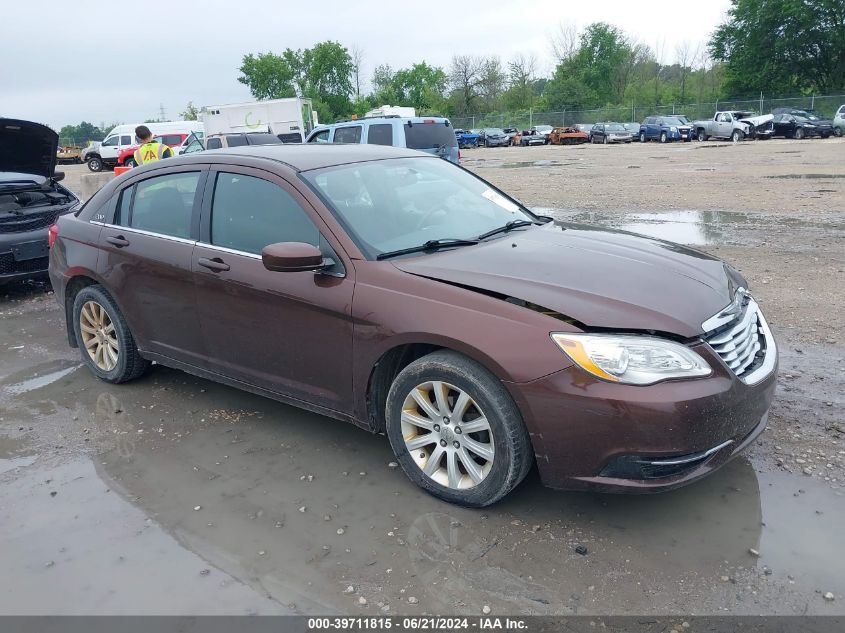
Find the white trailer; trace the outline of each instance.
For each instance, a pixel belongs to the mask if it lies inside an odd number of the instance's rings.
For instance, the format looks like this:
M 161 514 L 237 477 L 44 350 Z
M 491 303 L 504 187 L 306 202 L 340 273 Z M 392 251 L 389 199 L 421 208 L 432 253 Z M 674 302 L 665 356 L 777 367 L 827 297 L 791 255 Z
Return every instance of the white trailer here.
M 384 105 L 364 113 L 366 117 L 375 117 L 396 116 L 404 118 L 411 117 L 416 117 L 415 108 L 411 107 Z
M 311 99 L 295 97 L 288 98 L 204 107 L 199 115 L 204 124 L 206 137 L 231 133 L 266 132 L 276 135 L 284 142 L 301 143 L 317 123 L 317 117 L 312 108 Z

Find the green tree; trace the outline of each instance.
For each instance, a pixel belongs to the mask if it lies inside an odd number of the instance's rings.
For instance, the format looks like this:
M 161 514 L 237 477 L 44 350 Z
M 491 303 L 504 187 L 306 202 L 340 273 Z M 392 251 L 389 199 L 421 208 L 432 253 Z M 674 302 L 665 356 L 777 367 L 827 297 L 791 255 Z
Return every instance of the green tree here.
M 198 120 L 198 116 L 199 112 L 198 108 L 190 101 L 189 101 L 184 111 L 180 113 L 181 119 L 187 121 L 194 121 Z
M 351 95 L 353 91 L 352 81 L 353 61 L 347 49 L 336 42 L 328 41 L 315 44 L 311 49 L 293 50 L 288 48 L 279 55 L 273 53 L 247 54 L 243 58 L 238 81 L 248 86 L 256 99 L 269 99 L 299 96 L 308 97 L 315 101 L 315 108 L 320 114 L 320 108 L 316 108 L 318 100 L 328 119 L 349 114 L 352 110 Z
M 726 21 L 716 29 L 710 41 L 710 51 L 714 59 L 725 63 L 725 89 L 732 95 L 751 94 L 764 91 L 784 94 L 788 93 L 817 91 L 830 93 L 845 88 L 845 0 L 733 0 Z
M 100 141 L 104 139 L 105 133 L 98 127 L 88 122 L 84 121 L 77 125 L 64 125 L 59 132 L 59 136 L 62 142 L 73 142 L 74 144 L 83 145 L 89 141 Z

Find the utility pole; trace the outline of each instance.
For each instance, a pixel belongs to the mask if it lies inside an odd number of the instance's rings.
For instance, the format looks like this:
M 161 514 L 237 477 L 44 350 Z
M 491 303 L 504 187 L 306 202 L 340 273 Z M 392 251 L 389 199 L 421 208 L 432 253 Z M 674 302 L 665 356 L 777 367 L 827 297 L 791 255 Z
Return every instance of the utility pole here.
M 166 115 L 165 109 L 163 103 L 160 103 L 160 107 L 159 120 L 163 122 L 167 120 Z

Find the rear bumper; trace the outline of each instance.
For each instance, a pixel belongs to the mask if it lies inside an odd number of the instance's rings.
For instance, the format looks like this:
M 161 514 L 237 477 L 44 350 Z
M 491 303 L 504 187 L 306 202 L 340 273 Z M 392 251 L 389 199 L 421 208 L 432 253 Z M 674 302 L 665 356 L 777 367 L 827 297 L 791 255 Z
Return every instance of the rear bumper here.
M 749 386 L 738 379 L 705 344 L 695 348 L 714 368 L 714 374 L 704 379 L 665 382 L 646 387 L 627 386 L 598 381 L 574 366 L 533 382 L 508 385 L 520 407 L 530 432 L 542 481 L 547 486 L 561 489 L 645 493 L 667 490 L 688 484 L 716 470 L 742 451 L 764 430 L 776 385 L 777 366 L 759 383 Z

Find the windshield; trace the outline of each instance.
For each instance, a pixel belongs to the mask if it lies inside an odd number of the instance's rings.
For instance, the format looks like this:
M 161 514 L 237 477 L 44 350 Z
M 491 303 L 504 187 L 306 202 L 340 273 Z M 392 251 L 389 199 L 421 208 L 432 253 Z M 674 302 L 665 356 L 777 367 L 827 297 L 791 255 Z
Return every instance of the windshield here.
M 616 123 L 612 124 L 608 124 L 606 127 L 607 131 L 626 131 L 624 127 L 620 124 Z
M 675 126 L 679 125 L 683 125 L 683 123 L 680 119 L 672 117 L 673 118 L 665 118 L 664 120 L 664 124 L 667 125 L 675 125 Z
M 513 220 L 535 220 L 533 216 L 516 202 L 493 189 L 484 181 L 444 160 L 433 158 L 403 158 L 336 166 L 300 173 L 301 177 L 317 192 L 367 257 L 375 259 L 379 254 L 420 245 L 430 240 L 447 239 L 471 239 Z
M 487 128 L 486 130 L 486 134 L 489 135 L 504 135 L 505 132 L 501 129 L 497 128 Z

